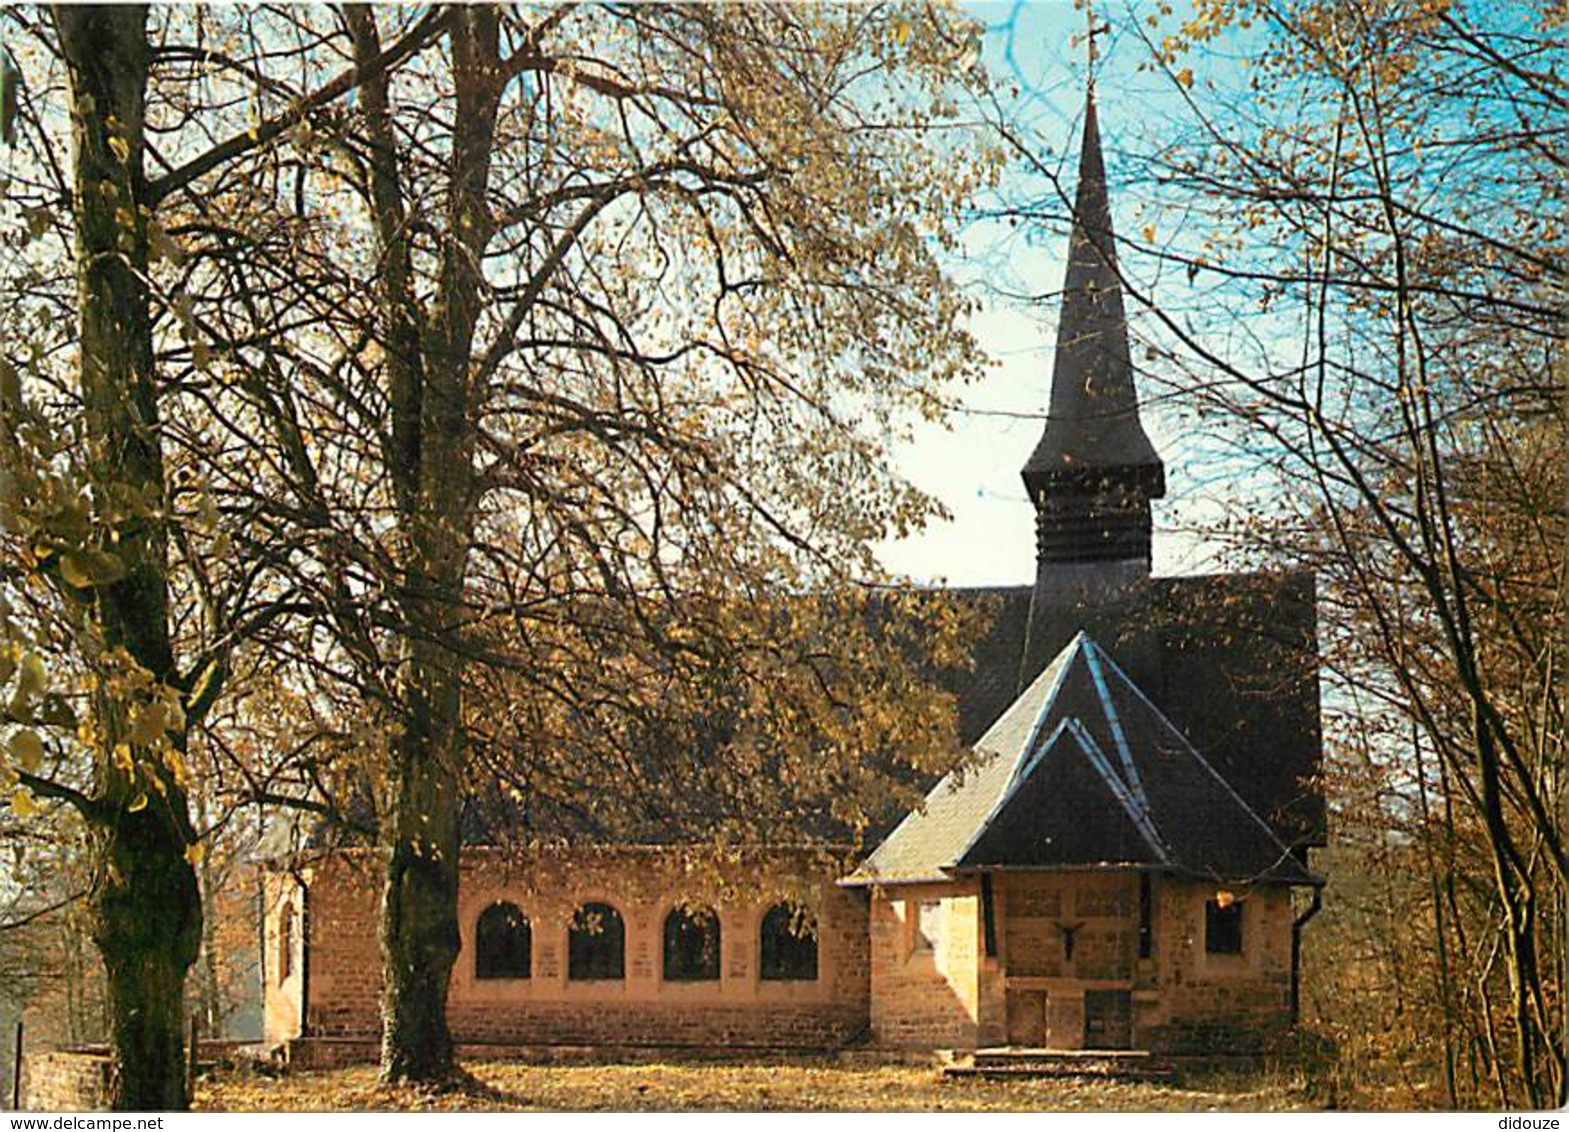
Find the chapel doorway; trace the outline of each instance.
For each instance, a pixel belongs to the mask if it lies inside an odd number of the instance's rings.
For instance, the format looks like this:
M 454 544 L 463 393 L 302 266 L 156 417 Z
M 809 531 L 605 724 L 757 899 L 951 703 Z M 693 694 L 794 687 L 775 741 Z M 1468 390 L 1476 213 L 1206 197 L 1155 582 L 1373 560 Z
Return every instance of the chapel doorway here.
M 1006 1012 L 1007 1042 L 1012 1047 L 1039 1049 L 1047 1047 L 1047 993 L 1041 990 L 1009 990 L 1006 996 Z
M 1087 990 L 1085 996 L 1084 1049 L 1123 1050 L 1132 1048 L 1132 1015 L 1131 992 L 1126 990 Z

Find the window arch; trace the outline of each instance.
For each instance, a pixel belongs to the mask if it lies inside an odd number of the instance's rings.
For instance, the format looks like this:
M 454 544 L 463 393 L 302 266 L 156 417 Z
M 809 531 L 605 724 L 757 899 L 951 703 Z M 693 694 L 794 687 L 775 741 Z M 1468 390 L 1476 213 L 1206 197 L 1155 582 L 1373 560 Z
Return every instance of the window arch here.
M 592 901 L 580 906 L 574 915 L 569 931 L 568 946 L 568 977 L 572 980 L 616 980 L 624 978 L 625 929 L 621 915 L 612 905 Z
M 497 901 L 484 910 L 477 920 L 475 934 L 475 979 L 527 979 L 531 972 L 531 925 L 526 915 L 511 902 Z
M 815 980 L 818 976 L 818 945 L 816 920 L 786 902 L 772 906 L 763 916 L 760 927 L 760 978 L 764 980 Z
M 678 908 L 670 911 L 664 921 L 663 936 L 663 971 L 665 981 L 717 981 L 720 977 L 721 933 L 718 917 L 712 908 Z

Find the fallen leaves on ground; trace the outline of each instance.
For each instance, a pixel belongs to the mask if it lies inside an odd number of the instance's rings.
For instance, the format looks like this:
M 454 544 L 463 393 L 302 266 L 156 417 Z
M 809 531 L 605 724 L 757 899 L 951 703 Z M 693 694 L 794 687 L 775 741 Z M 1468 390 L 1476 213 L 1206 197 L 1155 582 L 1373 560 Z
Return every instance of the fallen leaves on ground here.
M 1206 1081 L 1202 1087 L 1089 1079 L 986 1080 L 944 1078 L 936 1067 L 901 1064 L 847 1065 L 828 1059 L 758 1059 L 749 1061 L 574 1064 L 475 1063 L 464 1066 L 473 1078 L 461 1088 L 445 1091 L 382 1087 L 372 1066 L 326 1071 L 294 1071 L 273 1078 L 247 1071 L 219 1075 L 198 1086 L 195 1108 L 207 1111 L 949 1111 L 1249 1111 L 1298 1110 L 1314 1107 L 1302 1090 L 1245 1079 Z

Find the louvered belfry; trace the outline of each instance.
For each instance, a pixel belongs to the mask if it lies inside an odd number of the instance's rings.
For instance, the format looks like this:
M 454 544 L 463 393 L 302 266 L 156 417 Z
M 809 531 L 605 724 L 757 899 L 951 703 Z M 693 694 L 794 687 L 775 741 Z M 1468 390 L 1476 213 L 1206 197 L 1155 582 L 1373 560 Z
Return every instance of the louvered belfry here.
M 1046 426 L 1021 475 L 1036 513 L 1037 574 L 1030 629 L 1018 685 L 1022 688 L 1056 648 L 1042 638 L 1035 613 L 1040 607 L 1113 595 L 1150 576 L 1152 531 L 1151 503 L 1165 494 L 1164 467 L 1141 423 L 1093 85 L 1087 101 L 1066 273 Z

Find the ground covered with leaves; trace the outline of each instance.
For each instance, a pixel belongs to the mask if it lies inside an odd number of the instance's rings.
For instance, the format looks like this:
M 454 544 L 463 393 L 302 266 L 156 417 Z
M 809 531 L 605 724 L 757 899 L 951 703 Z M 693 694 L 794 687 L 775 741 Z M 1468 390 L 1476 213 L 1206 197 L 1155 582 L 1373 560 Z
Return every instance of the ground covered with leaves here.
M 472 1078 L 465 1086 L 439 1092 L 379 1087 L 374 1066 L 326 1071 L 293 1071 L 276 1077 L 245 1070 L 217 1075 L 199 1084 L 195 1108 L 208 1111 L 691 1111 L 695 1110 L 876 1111 L 1256 1111 L 1313 1109 L 1319 1106 L 1302 1087 L 1239 1074 L 1189 1074 L 1176 1083 L 1143 1083 L 1077 1079 L 1017 1080 L 948 1079 L 930 1065 L 844 1063 L 831 1060 L 756 1060 L 751 1061 L 576 1064 L 475 1063 L 466 1067 Z

